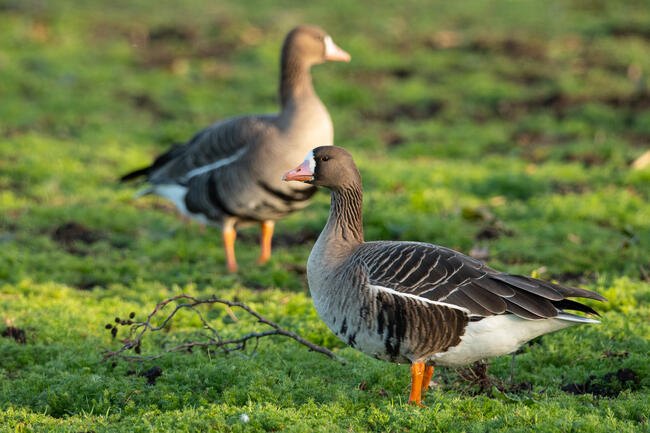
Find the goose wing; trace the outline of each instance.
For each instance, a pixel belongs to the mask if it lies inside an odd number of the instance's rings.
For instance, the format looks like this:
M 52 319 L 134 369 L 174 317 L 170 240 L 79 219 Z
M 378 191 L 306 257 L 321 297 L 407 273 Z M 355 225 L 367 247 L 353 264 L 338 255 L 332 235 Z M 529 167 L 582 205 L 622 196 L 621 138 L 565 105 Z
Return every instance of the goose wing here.
M 483 317 L 507 313 L 511 313 L 526 319 L 539 319 L 556 317 L 559 311 L 566 308 L 596 314 L 590 307 L 565 298 L 576 297 L 605 300 L 602 296 L 584 289 L 569 287 L 529 277 L 499 272 L 472 258 L 451 249 L 430 244 L 402 242 L 370 242 L 363 245 L 357 253 L 366 265 L 370 284 L 388 288 L 395 291 L 465 308 L 474 316 Z
M 161 164 L 151 170 L 148 174 L 148 180 L 153 183 L 162 183 L 169 182 L 186 183 L 191 178 L 228 165 L 242 157 L 246 153 L 263 141 L 265 134 L 269 133 L 273 126 L 271 116 L 243 116 L 228 119 L 214 124 L 200 131 L 181 147 L 177 146 L 175 151 Z

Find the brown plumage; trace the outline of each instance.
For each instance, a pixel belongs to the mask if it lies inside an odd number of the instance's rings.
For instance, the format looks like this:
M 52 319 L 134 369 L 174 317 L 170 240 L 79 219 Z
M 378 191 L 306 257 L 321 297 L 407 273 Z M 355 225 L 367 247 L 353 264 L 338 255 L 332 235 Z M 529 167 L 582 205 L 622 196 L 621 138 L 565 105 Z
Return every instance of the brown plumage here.
M 314 148 L 300 166 L 284 175 L 284 180 L 297 180 L 332 189 L 330 216 L 309 257 L 307 269 L 310 290 L 317 312 L 332 331 L 351 346 L 373 357 L 393 362 L 412 362 L 412 390 L 409 401 L 419 405 L 435 365 L 461 365 L 484 358 L 513 352 L 523 343 L 537 336 L 580 323 L 599 323 L 595 320 L 567 313 L 565 309 L 575 310 L 595 314 L 594 310 L 566 297 L 581 297 L 605 301 L 603 297 L 588 290 L 569 287 L 529 277 L 499 272 L 472 258 L 445 247 L 417 242 L 364 242 L 362 219 L 362 190 L 360 174 L 350 154 L 342 148 L 331 146 Z

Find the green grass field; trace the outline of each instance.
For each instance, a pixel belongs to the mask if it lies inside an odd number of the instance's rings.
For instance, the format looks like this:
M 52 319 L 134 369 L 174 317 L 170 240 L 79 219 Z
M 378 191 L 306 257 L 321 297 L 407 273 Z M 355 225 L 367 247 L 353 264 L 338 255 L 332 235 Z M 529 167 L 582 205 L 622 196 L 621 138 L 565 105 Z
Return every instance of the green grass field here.
M 650 4 L 644 1 L 613 2 L 594 0 L 428 2 L 424 1 L 332 1 L 309 5 L 299 1 L 185 2 L 0 0 L 0 432 L 298 431 L 455 432 L 637 432 L 650 430 L 650 167 L 632 163 L 650 149 Z M 320 192 L 307 210 L 277 224 L 274 254 L 268 265 L 257 266 L 257 230 L 243 230 L 237 244 L 240 273 L 226 275 L 220 231 L 182 224 L 169 203 L 152 197 L 131 200 L 137 187 L 117 184 L 118 175 L 148 163 L 153 156 L 211 122 L 236 114 L 275 111 L 279 48 L 286 31 L 300 23 L 321 24 L 352 57 L 351 64 L 326 64 L 313 69 L 316 90 L 332 115 L 337 143 L 354 153 L 364 181 L 366 238 L 417 240 L 439 244 L 477 255 L 498 269 L 538 276 L 598 291 L 611 301 L 606 304 L 589 303 L 602 313 L 602 325 L 576 327 L 538 339 L 518 356 L 516 381 L 530 384 L 531 389 L 502 394 L 463 380 L 455 370 L 438 368 L 425 410 L 408 407 L 409 366 L 381 363 L 348 348 L 328 331 L 312 307 L 304 269 L 313 241 L 327 218 L 329 195 Z M 118 349 L 126 328 L 113 340 L 104 325 L 133 311 L 142 320 L 159 301 L 183 292 L 243 301 L 270 319 L 347 359 L 345 366 L 279 336 L 261 340 L 255 356 L 174 353 L 150 362 L 102 361 L 102 349 Z M 168 329 L 144 339 L 144 356 L 201 334 L 201 322 L 189 312 L 180 312 Z M 216 306 L 200 310 L 225 337 L 263 329 L 237 310 L 237 324 L 224 309 Z M 593 374 L 603 395 L 566 393 L 562 386 L 587 381 Z M 490 377 L 507 380 L 510 359 L 490 359 Z M 156 365 L 163 371 L 153 386 L 140 374 Z M 605 374 L 622 371 L 634 379 L 622 382 Z

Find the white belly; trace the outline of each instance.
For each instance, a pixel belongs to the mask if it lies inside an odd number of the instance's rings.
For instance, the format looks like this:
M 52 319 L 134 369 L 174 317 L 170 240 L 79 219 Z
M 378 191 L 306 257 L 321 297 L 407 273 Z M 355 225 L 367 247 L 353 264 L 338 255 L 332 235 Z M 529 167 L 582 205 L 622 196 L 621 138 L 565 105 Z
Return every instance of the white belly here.
M 461 339 L 461 343 L 445 352 L 437 354 L 431 359 L 436 365 L 449 366 L 459 366 L 469 364 L 484 358 L 495 357 L 514 352 L 524 343 L 538 336 L 580 323 L 560 319 L 526 320 L 511 314 L 488 317 L 476 322 L 471 322 L 467 325 L 465 334 Z
M 185 197 L 187 193 L 187 187 L 175 184 L 160 184 L 156 185 L 152 185 L 150 189 L 153 194 L 163 197 L 171 201 L 182 215 L 192 218 L 205 225 L 214 225 L 214 222 L 207 219 L 205 215 L 191 212 L 187 209 L 185 202 Z

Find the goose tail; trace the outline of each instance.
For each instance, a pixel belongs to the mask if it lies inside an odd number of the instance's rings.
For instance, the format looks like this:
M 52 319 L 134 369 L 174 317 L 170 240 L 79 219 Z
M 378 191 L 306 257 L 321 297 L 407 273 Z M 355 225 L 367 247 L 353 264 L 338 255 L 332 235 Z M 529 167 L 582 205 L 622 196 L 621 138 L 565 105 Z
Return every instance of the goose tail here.
M 154 188 L 153 186 L 150 186 L 143 188 L 136 192 L 133 197 L 135 199 L 140 198 L 140 197 L 154 193 Z
M 558 319 L 571 322 L 582 323 L 598 324 L 601 323 L 599 320 L 594 319 L 585 317 L 564 312 L 560 312 L 557 317 Z

